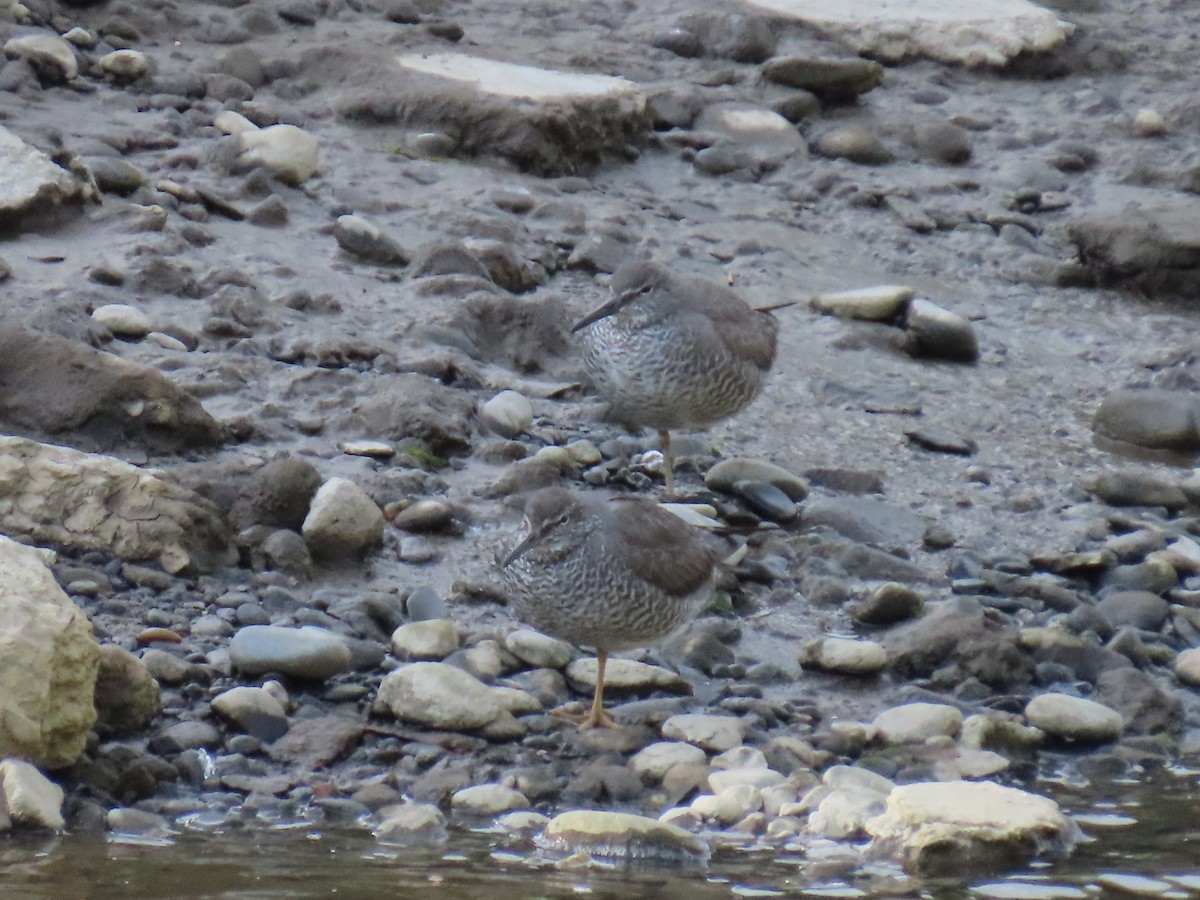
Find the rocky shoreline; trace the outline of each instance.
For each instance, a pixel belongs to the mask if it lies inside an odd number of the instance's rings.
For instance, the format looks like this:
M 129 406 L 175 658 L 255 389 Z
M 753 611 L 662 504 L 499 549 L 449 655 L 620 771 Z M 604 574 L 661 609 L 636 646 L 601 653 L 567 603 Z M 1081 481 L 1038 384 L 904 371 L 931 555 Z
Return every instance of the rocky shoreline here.
M 1144 33 L 1103 0 L 1065 0 L 1050 11 L 1014 1 L 987 30 L 917 14 L 902 27 L 820 20 L 803 0 L 700 13 L 684 2 L 594 5 L 583 16 L 530 4 L 286 2 L 154 5 L 30 0 L 0 8 L 0 428 L 0 783 L 9 825 L 154 837 L 292 822 L 370 828 L 385 845 L 440 847 L 458 824 L 496 823 L 523 852 L 697 863 L 722 846 L 834 855 L 847 872 L 878 855 L 919 874 L 1067 852 L 1079 830 L 1054 802 L 1022 789 L 1052 759 L 1087 781 L 1129 776 L 1194 754 L 1200 714 L 1200 483 L 1190 469 L 1200 438 L 1190 299 L 1197 283 L 1192 11 L 1138 4 Z M 583 733 L 545 711 L 591 693 L 596 661 L 515 621 L 505 609 L 493 554 L 512 540 L 523 492 L 553 483 L 616 492 L 656 491 L 663 459 L 651 440 L 605 420 L 582 381 L 568 323 L 604 295 L 607 274 L 639 255 L 733 286 L 756 305 L 783 303 L 779 358 L 762 399 L 710 433 L 678 436 L 679 479 L 695 522 L 765 523 L 704 614 L 663 646 L 610 661 L 606 682 L 620 728 Z

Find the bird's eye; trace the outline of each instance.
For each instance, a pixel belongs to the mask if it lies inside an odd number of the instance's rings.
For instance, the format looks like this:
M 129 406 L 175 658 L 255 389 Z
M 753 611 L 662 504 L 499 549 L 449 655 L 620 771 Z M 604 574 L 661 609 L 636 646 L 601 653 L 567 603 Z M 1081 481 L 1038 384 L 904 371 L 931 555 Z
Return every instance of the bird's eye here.
M 640 295 L 644 295 L 649 293 L 652 289 L 652 285 L 648 284 L 643 286 L 636 292 Z
M 568 519 L 567 513 L 562 513 L 556 521 L 556 524 L 561 525 L 566 523 Z

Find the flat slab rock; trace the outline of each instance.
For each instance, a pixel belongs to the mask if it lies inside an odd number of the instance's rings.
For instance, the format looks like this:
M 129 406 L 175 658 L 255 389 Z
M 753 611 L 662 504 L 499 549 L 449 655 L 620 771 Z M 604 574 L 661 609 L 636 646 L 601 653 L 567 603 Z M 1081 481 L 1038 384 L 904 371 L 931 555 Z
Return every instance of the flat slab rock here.
M 95 195 L 94 189 L 71 172 L 57 165 L 45 154 L 26 143 L 14 133 L 0 125 L 0 230 L 27 217 L 51 213 L 59 209 L 84 202 Z
M 953 64 L 1002 67 L 1021 53 L 1051 51 L 1063 43 L 1075 27 L 1059 19 L 1055 13 L 1024 0 L 974 0 L 968 4 L 957 0 L 844 0 L 835 4 L 824 0 L 747 0 L 750 4 L 780 16 L 801 21 L 859 53 L 891 63 L 912 57 L 926 57 Z
M 456 53 L 408 54 L 397 56 L 371 95 L 345 109 L 350 116 L 388 120 L 412 127 L 441 130 L 452 140 L 454 156 L 497 155 L 514 163 L 521 169 L 541 175 L 571 174 L 594 166 L 608 156 L 621 154 L 629 143 L 648 128 L 645 97 L 635 83 L 618 77 L 550 70 Z

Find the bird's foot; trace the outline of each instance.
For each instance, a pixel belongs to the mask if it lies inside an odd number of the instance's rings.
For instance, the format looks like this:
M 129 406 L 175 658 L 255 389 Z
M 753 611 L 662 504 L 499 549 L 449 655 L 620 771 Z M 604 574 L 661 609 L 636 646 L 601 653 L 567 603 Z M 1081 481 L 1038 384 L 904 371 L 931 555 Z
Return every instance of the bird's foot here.
M 595 728 L 614 728 L 619 727 L 610 713 L 605 710 L 590 710 L 586 713 L 582 711 L 582 705 L 576 702 L 572 702 L 550 710 L 548 715 L 576 723 L 581 730 Z

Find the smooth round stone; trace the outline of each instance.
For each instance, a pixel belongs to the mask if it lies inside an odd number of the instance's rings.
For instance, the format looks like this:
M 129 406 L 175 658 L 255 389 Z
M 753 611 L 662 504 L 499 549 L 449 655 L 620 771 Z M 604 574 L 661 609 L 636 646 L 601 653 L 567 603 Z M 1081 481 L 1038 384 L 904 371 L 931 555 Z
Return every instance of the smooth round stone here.
M 720 794 L 727 788 L 737 785 L 751 785 L 760 791 L 780 784 L 786 780 L 784 775 L 771 769 L 763 767 L 759 768 L 716 769 L 709 774 L 708 781 L 709 789 L 716 794 Z
M 165 818 L 150 811 L 120 807 L 108 811 L 104 821 L 108 830 L 118 835 L 148 838 L 161 838 L 173 834 L 174 830 Z
M 350 214 L 341 216 L 336 220 L 332 234 L 341 249 L 365 261 L 382 265 L 405 265 L 409 259 L 409 255 L 396 240 L 382 232 L 377 226 L 360 216 Z
M 831 158 L 842 158 L 859 165 L 883 165 L 893 161 L 894 155 L 882 142 L 869 127 L 859 124 L 852 124 L 832 128 L 818 137 L 815 146 L 816 152 L 823 156 Z
M 882 645 L 871 641 L 825 637 L 806 641 L 802 646 L 798 658 L 802 666 L 839 674 L 854 675 L 870 675 L 880 672 L 887 664 L 887 654 Z
M 347 455 L 360 456 L 371 458 L 386 459 L 395 455 L 397 449 L 391 444 L 383 441 L 363 440 L 344 441 L 340 445 L 341 451 Z
M 146 336 L 146 340 L 164 349 L 179 352 L 188 352 L 187 345 L 170 335 L 157 331 L 150 331 Z
M 879 86 L 884 79 L 884 69 L 880 63 L 862 58 L 837 59 L 785 56 L 768 59 L 762 66 L 762 76 L 767 80 L 790 87 L 806 90 L 824 99 L 835 101 L 848 101 Z
M 97 64 L 102 73 L 108 78 L 120 82 L 134 81 L 147 73 L 149 69 L 149 63 L 145 54 L 139 51 L 130 49 L 119 49 L 102 56 Z
M 647 817 L 625 813 L 588 810 L 577 810 L 563 813 L 552 819 L 535 842 L 539 847 L 566 855 L 582 853 L 595 857 L 696 865 L 705 863 L 709 855 L 708 845 L 703 839 L 675 825 Z
M 335 477 L 322 484 L 314 496 L 300 532 L 313 556 L 329 558 L 355 557 L 381 542 L 384 526 L 384 518 L 381 510 L 362 488 L 347 479 Z
M 413 621 L 421 621 L 433 619 L 444 619 L 449 618 L 449 609 L 445 602 L 437 591 L 432 586 L 424 585 L 413 590 L 409 595 L 405 603 L 405 611 L 409 619 Z
M 1065 740 L 1087 742 L 1103 742 L 1118 739 L 1122 733 L 1124 726 L 1122 717 L 1118 712 L 1095 701 L 1054 692 L 1035 696 L 1026 706 L 1024 712 L 1029 722 L 1051 736 Z
M 520 791 L 498 784 L 491 783 L 472 786 L 454 792 L 451 797 L 451 808 L 457 812 L 480 816 L 490 816 L 530 806 L 529 800 Z
M 248 164 L 265 166 L 282 182 L 293 186 L 301 184 L 314 174 L 317 168 L 319 155 L 318 142 L 314 136 L 300 128 L 290 124 L 276 124 L 260 129 L 242 131 L 237 136 L 241 152 L 240 159 Z
M 453 512 L 449 505 L 437 500 L 427 499 L 416 501 L 400 512 L 393 518 L 393 524 L 400 529 L 415 533 L 427 533 L 439 531 L 445 528 L 452 522 Z
M 504 640 L 505 649 L 527 665 L 539 668 L 561 669 L 569 663 L 572 652 L 570 644 L 531 629 L 519 629 L 508 634 Z
M 515 715 L 534 713 L 542 711 L 543 707 L 540 701 L 531 694 L 521 689 L 502 686 L 493 686 L 491 689 L 503 707 Z
M 689 743 L 678 741 L 662 741 L 647 745 L 631 758 L 630 764 L 634 771 L 645 781 L 659 783 L 675 765 L 704 765 L 707 761 L 707 755 L 701 748 Z
M 787 523 L 793 521 L 799 513 L 799 506 L 790 499 L 784 491 L 770 483 L 758 481 L 738 481 L 733 487 L 732 493 L 741 499 L 752 512 L 765 519 L 779 523 Z
M 459 638 L 453 622 L 447 619 L 431 619 L 403 624 L 396 628 L 391 637 L 390 645 L 392 654 L 401 660 L 442 660 L 459 648 Z
M 855 788 L 877 792 L 886 796 L 895 787 L 895 783 L 886 777 L 867 769 L 856 766 L 844 765 L 837 765 L 829 768 L 822 775 L 822 784 L 831 788 Z
M 234 667 L 243 674 L 252 676 L 269 673 L 278 673 L 300 679 L 322 681 L 345 670 L 350 665 L 351 653 L 345 642 L 338 636 L 324 629 L 308 626 L 297 629 L 270 625 L 254 625 L 244 627 L 235 634 L 229 643 L 229 656 Z
M 487 726 L 508 712 L 497 694 L 469 673 L 446 663 L 434 662 L 417 662 L 399 668 L 385 676 L 379 688 L 375 706 L 398 719 L 431 727 L 453 730 L 470 730 Z
M 76 25 L 62 35 L 63 39 L 75 46 L 85 49 L 89 49 L 97 44 L 97 38 L 89 31 L 77 25 Z
M 970 321 L 923 298 L 916 298 L 909 303 L 905 323 L 907 339 L 905 348 L 911 355 L 965 362 L 975 362 L 979 357 L 978 342 Z
M 440 846 L 448 841 L 445 817 L 436 806 L 420 803 L 407 803 L 385 807 L 378 812 L 379 825 L 374 829 L 375 838 L 382 844 L 407 847 L 421 847 Z
M 503 437 L 514 438 L 528 430 L 532 424 L 533 411 L 528 399 L 517 391 L 505 390 L 488 400 L 482 407 L 481 416 L 490 428 Z
M 142 311 L 126 304 L 106 304 L 96 308 L 91 315 L 92 320 L 104 327 L 115 337 L 138 340 L 146 337 L 152 329 L 151 321 Z
M 757 482 L 769 484 L 783 492 L 790 500 L 798 502 L 808 497 L 809 487 L 806 480 L 775 464 L 762 460 L 744 457 L 732 457 L 719 462 L 709 469 L 705 476 L 705 486 L 711 490 L 731 494 L 736 492 L 736 485 L 745 482 Z
M 669 718 L 663 723 L 661 731 L 664 738 L 682 740 L 707 750 L 722 751 L 730 749 L 741 744 L 744 736 L 744 726 L 741 720 L 734 717 L 705 714 L 679 714 Z
M 806 152 L 804 140 L 792 123 L 774 111 L 744 103 L 730 102 L 706 106 L 694 125 L 696 131 L 721 136 L 733 151 L 731 158 L 742 157 L 752 164 L 763 162 L 778 162 L 797 152 Z M 719 144 L 707 150 L 720 149 Z M 696 159 L 701 160 L 702 152 Z
M 1169 612 L 1169 603 L 1157 594 L 1142 590 L 1117 591 L 1103 598 L 1096 606 L 1096 610 L 1114 627 L 1129 625 L 1145 630 L 1156 630 L 1161 627 Z M 1172 578 L 1172 584 L 1177 580 Z
M 507 813 L 497 818 L 496 826 L 511 835 L 527 838 L 543 830 L 550 820 L 548 816 L 527 810 L 521 810 Z
M 1173 666 L 1174 673 L 1181 683 L 1194 687 L 1200 687 L 1200 648 L 1190 648 L 1180 652 L 1176 657 Z
M 696 797 L 690 806 L 705 819 L 716 821 L 729 826 L 762 808 L 762 797 L 759 788 L 749 784 L 735 784 L 727 787 L 715 794 L 704 794 Z
M 963 715 L 957 708 L 949 705 L 917 702 L 905 704 L 886 710 L 878 715 L 872 723 L 880 740 L 888 744 L 898 744 L 922 742 L 931 737 L 956 735 L 962 725 Z
M 564 448 L 573 463 L 584 467 L 597 464 L 603 459 L 602 454 L 595 444 L 585 439 L 568 443 Z
M 1093 427 L 1100 434 L 1111 439 L 1150 448 L 1189 450 L 1200 448 L 1200 429 L 1197 416 L 1198 403 L 1195 395 L 1190 391 L 1157 389 L 1125 389 L 1111 392 L 1102 400 L 1094 418 Z
M 214 712 L 246 733 L 266 743 L 276 740 L 288 731 L 288 723 L 285 710 L 276 697 L 262 687 L 238 686 L 224 692 L 212 699 L 211 706 Z
M 1160 137 L 1166 134 L 1168 130 L 1167 124 L 1162 115 L 1153 109 L 1143 108 L 1136 112 L 1133 121 L 1133 126 L 1135 133 L 1142 137 Z
M 842 318 L 866 321 L 890 322 L 899 318 L 906 308 L 908 303 L 915 295 L 915 290 L 906 286 L 892 285 L 882 285 L 858 289 L 816 295 L 809 301 L 810 308 L 814 311 Z
M 865 599 L 853 607 L 852 614 L 857 621 L 873 625 L 890 625 L 913 618 L 919 614 L 923 607 L 923 601 L 920 595 L 909 586 L 896 582 L 886 582 L 878 587 Z
M 1154 897 L 1172 894 L 1174 886 L 1169 882 L 1150 877 L 1126 873 L 1102 873 L 1096 879 L 1096 883 L 1121 894 L 1144 897 Z
M 916 148 L 923 158 L 947 165 L 961 165 L 969 161 L 973 154 L 972 143 L 966 130 L 950 122 L 941 122 L 922 125 L 917 127 L 914 134 Z
M 711 761 L 713 767 L 719 769 L 733 769 L 768 768 L 768 764 L 764 753 L 757 748 L 744 745 L 732 748 L 717 755 Z
M 614 694 L 627 693 L 631 694 L 646 693 L 661 690 L 677 693 L 688 693 L 691 689 L 690 683 L 673 671 L 633 660 L 610 657 L 605 668 L 605 690 Z M 576 689 L 590 693 L 595 689 L 598 671 L 598 662 L 593 656 L 572 661 L 566 668 L 565 673 L 568 682 Z
M 5 43 L 3 47 L 6 57 L 23 59 L 30 63 L 44 79 L 60 83 L 74 79 L 78 73 L 78 64 L 71 46 L 67 41 L 55 35 L 35 34 L 12 38 Z
M 573 465 L 570 455 L 564 447 L 556 446 L 544 446 L 535 453 L 533 459 L 546 464 L 551 465 L 561 470 L 569 470 Z

